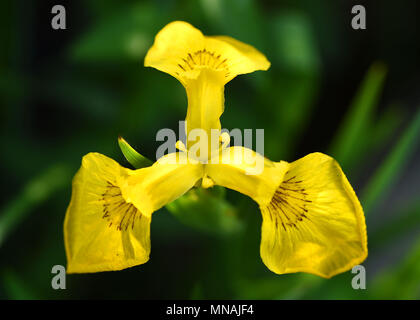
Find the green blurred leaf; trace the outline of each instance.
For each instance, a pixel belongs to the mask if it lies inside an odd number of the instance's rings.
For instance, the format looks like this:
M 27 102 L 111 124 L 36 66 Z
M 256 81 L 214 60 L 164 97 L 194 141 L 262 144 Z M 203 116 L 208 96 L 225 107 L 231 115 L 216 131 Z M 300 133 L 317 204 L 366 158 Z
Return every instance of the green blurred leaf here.
M 27 78 L 14 72 L 10 70 L 4 69 L 0 76 L 0 94 L 3 98 L 3 99 L 7 97 L 18 98 L 24 95 L 25 91 L 27 88 Z
M 266 75 L 271 79 L 264 84 L 262 98 L 266 100 L 265 104 L 267 109 L 264 118 L 266 133 L 266 146 L 270 157 L 278 159 L 285 159 L 292 156 L 297 145 L 297 141 L 304 132 L 311 116 L 311 111 L 319 86 L 320 57 L 314 36 L 313 28 L 306 14 L 298 10 L 289 10 L 276 15 L 273 20 L 268 22 L 270 33 L 269 33 L 272 44 L 265 53 L 272 63 L 271 68 Z M 267 118 L 272 118 L 271 127 L 267 127 Z M 281 141 L 279 144 L 279 136 Z
M 39 91 L 37 92 L 52 101 L 59 107 L 65 107 L 84 115 L 88 117 L 94 117 L 95 121 L 100 121 L 104 118 L 114 122 L 118 114 L 120 107 L 119 97 L 111 88 L 101 85 L 99 81 L 94 82 L 86 77 L 86 74 L 81 74 L 66 72 L 65 74 L 51 75 L 48 81 L 43 82 L 37 81 L 39 87 L 31 89 Z
M 294 286 L 276 296 L 276 299 L 283 299 L 292 300 L 303 299 L 308 292 L 309 291 L 314 290 L 318 287 L 323 286 L 321 285 L 325 283 L 329 280 L 327 280 L 315 275 L 302 273 L 299 276 L 298 280 Z
M 382 91 L 385 80 L 386 72 L 386 67 L 382 63 L 376 62 L 369 69 L 360 87 L 357 92 L 355 97 L 332 143 L 330 154 L 334 156 L 340 163 L 343 168 L 348 168 L 357 160 L 366 149 L 370 134 L 369 127 L 372 121 L 373 114 L 378 104 L 379 98 Z
M 323 278 L 309 274 L 301 273 L 295 274 L 287 274 L 279 276 L 274 274 L 273 275 L 257 279 L 242 278 L 235 283 L 236 294 L 238 299 L 288 299 L 288 300 L 301 298 L 305 292 L 315 286 L 316 286 L 325 281 Z
M 147 167 L 153 164 L 153 162 L 140 154 L 133 148 L 121 137 L 118 138 L 118 143 L 121 150 L 127 160 L 134 168 L 139 169 L 145 167 Z
M 379 247 L 385 247 L 397 239 L 415 230 L 420 230 L 420 201 L 417 200 L 415 203 L 403 211 L 394 213 L 394 218 L 376 231 L 372 232 L 369 236 L 369 247 L 374 250 Z
M 69 183 L 71 179 L 71 173 L 69 167 L 61 164 L 58 164 L 51 167 L 39 176 L 29 182 L 18 196 L 7 204 L 0 212 L 0 248 L 6 238 L 26 217 L 34 208 L 36 206 L 45 201 L 55 192 Z
M 203 289 L 201 283 L 197 282 L 194 286 L 190 294 L 190 299 L 193 300 L 201 300 L 205 299 L 204 296 Z
M 210 189 L 194 188 L 182 197 L 165 206 L 172 214 L 185 224 L 192 227 L 205 232 L 222 235 L 240 231 L 243 227 L 242 223 L 238 218 L 234 207 L 228 201 L 224 199 L 224 188 L 216 186 Z
M 260 50 L 264 49 L 264 44 L 263 19 L 260 13 L 257 1 L 253 0 L 243 0 L 239 1 L 233 0 L 200 0 L 204 13 L 207 17 L 209 22 L 218 33 L 225 34 L 236 38 L 239 40 L 254 46 Z
M 316 45 L 312 26 L 308 18 L 302 11 L 287 11 L 276 16 L 274 20 L 270 25 L 273 47 L 270 57 L 270 51 L 268 57 L 273 60 L 270 74 L 275 76 L 271 78 L 271 82 L 267 87 L 266 95 L 271 100 L 268 104 L 274 106 L 275 129 L 266 135 L 267 150 L 276 150 L 275 154 L 269 154 L 275 158 L 287 158 L 293 153 L 297 140 L 303 132 L 311 116 L 311 111 L 315 97 L 318 91 L 319 85 L 320 55 Z M 281 143 L 278 142 L 281 136 Z
M 95 25 L 75 43 L 71 49 L 71 54 L 74 59 L 79 60 L 91 61 L 128 60 L 136 60 L 141 61 L 150 45 L 152 44 L 154 36 L 158 28 L 162 27 L 164 18 L 163 13 L 158 11 L 155 6 L 147 3 L 135 3 L 120 10 L 110 16 L 106 16 L 102 21 Z
M 6 294 L 8 299 L 15 300 L 28 300 L 39 299 L 32 289 L 28 287 L 27 283 L 21 279 L 17 273 L 13 270 L 7 269 L 1 273 L 2 287 Z
M 369 212 L 376 205 L 378 201 L 389 189 L 393 184 L 409 159 L 412 153 L 419 147 L 420 139 L 420 107 L 414 118 L 394 148 L 376 172 L 363 191 L 361 197 L 363 206 L 366 212 Z
M 369 291 L 370 296 L 376 299 L 420 299 L 420 240 L 411 249 L 404 260 L 397 265 L 383 272 L 375 279 Z
M 369 277 L 368 280 L 368 290 L 357 290 L 353 289 L 352 284 L 352 280 L 355 274 L 354 274 L 349 270 L 337 275 L 330 279 L 321 279 L 317 281 L 315 279 L 307 285 L 303 284 L 301 290 L 297 290 L 298 295 L 296 297 L 300 299 L 307 299 L 314 300 L 312 299 L 323 300 L 355 300 L 364 299 L 368 298 L 369 284 Z
M 303 12 L 297 11 L 286 11 L 275 18 L 272 29 L 274 40 L 275 55 L 272 58 L 274 59 L 273 63 L 282 67 L 283 70 L 302 74 L 313 74 L 318 72 L 320 67 L 320 60 L 313 33 L 312 27 L 308 18 Z
M 402 124 L 403 120 L 403 115 L 402 108 L 398 105 L 391 105 L 384 110 L 375 124 L 370 126 L 370 131 L 369 138 L 365 140 L 367 145 L 366 148 L 368 150 L 377 150 L 382 148 L 389 140 L 394 135 L 397 128 Z

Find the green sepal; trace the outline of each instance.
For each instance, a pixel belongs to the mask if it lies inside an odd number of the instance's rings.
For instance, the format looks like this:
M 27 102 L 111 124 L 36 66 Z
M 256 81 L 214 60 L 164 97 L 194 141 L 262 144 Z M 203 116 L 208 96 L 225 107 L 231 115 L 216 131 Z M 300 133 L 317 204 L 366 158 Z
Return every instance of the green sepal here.
M 142 168 L 147 167 L 153 164 L 153 162 L 140 154 L 133 148 L 120 136 L 119 135 L 118 142 L 119 146 L 122 152 L 127 160 L 134 168 L 138 169 Z

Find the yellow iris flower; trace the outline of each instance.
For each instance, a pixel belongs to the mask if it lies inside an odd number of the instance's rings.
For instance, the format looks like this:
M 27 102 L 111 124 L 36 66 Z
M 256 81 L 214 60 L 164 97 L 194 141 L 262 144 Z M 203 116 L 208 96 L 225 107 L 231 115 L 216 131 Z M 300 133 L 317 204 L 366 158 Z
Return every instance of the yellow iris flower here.
M 101 154 L 93 153 L 84 156 L 81 167 L 73 181 L 73 192 L 64 223 L 64 234 L 69 273 L 80 273 L 119 270 L 147 262 L 150 254 L 150 227 L 152 213 L 184 194 L 194 186 L 208 187 L 218 185 L 235 190 L 250 197 L 258 203 L 263 217 L 260 252 L 262 260 L 269 269 L 278 274 L 305 272 L 328 278 L 345 271 L 362 262 L 367 256 L 367 238 L 365 220 L 362 208 L 352 188 L 337 162 L 329 156 L 319 153 L 312 153 L 294 162 L 273 162 L 251 150 L 243 147 L 224 147 L 222 143 L 212 146 L 209 140 L 208 151 L 192 161 L 187 152 L 193 147 L 189 142 L 178 152 L 166 155 L 150 166 L 136 170 L 125 169 L 113 160 Z M 204 129 L 210 138 L 212 130 L 221 131 L 220 119 L 224 108 L 224 85 L 238 75 L 268 69 L 270 64 L 264 55 L 251 46 L 226 36 L 205 36 L 197 29 L 185 22 L 176 21 L 167 25 L 158 34 L 145 59 L 145 66 L 149 66 L 170 74 L 179 80 L 185 88 L 188 98 L 188 109 L 186 119 L 187 136 L 193 129 Z M 263 170 L 257 174 L 248 174 L 258 160 L 263 164 Z M 217 158 L 221 161 L 208 161 Z

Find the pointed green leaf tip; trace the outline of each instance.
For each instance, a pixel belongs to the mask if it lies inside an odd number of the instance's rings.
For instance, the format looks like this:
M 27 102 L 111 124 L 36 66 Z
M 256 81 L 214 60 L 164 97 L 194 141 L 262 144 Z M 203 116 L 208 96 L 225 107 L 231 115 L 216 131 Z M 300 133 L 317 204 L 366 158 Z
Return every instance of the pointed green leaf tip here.
M 153 162 L 140 154 L 133 148 L 120 136 L 118 138 L 118 143 L 121 150 L 127 160 L 134 168 L 138 169 L 152 165 Z

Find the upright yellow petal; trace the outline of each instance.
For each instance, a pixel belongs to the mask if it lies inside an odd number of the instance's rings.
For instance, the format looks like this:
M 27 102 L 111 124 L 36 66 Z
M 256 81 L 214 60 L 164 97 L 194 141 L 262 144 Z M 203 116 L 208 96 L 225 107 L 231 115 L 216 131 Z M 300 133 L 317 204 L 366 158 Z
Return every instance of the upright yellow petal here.
M 149 50 L 145 58 L 145 66 L 149 66 L 170 74 L 184 83 L 184 79 L 193 79 L 197 78 L 201 70 L 206 69 L 223 72 L 225 84 L 237 75 L 253 72 L 257 70 L 266 70 L 270 67 L 270 63 L 263 54 L 253 47 L 249 45 L 227 36 L 204 36 L 201 31 L 197 29 L 187 22 L 179 21 L 174 21 L 165 26 L 156 36 L 154 44 Z
M 207 135 L 207 144 L 210 155 L 210 145 L 211 129 L 220 130 L 221 126 L 219 119 L 224 110 L 224 85 L 237 75 L 252 72 L 258 70 L 267 70 L 270 64 L 263 54 L 251 46 L 226 36 L 218 36 L 208 37 L 203 35 L 200 30 L 185 22 L 175 21 L 164 27 L 156 36 L 154 44 L 149 50 L 145 58 L 145 66 L 149 66 L 170 74 L 179 80 L 185 88 L 188 96 L 188 108 L 186 120 L 187 138 L 193 129 L 204 129 Z M 188 141 L 186 147 L 190 147 L 192 143 Z
M 227 57 L 225 62 L 229 71 L 229 75 L 227 77 L 227 82 L 234 78 L 237 75 L 251 73 L 260 70 L 264 71 L 269 69 L 270 63 L 264 55 L 254 47 L 228 36 L 211 36 L 207 37 L 208 48 L 213 48 L 220 51 L 222 56 Z
M 137 170 L 131 170 L 122 167 L 113 160 L 103 155 L 95 153 L 90 153 L 83 158 L 81 167 L 73 180 L 73 189 L 71 201 L 66 213 L 64 228 L 64 234 L 68 266 L 67 273 L 81 273 L 118 270 L 148 262 L 150 251 L 150 230 L 151 214 L 158 209 L 188 191 L 201 177 L 202 169 L 200 165 L 182 164 L 175 162 L 180 156 L 173 154 L 165 157 L 160 161 L 149 167 Z
M 365 220 L 362 208 L 351 186 L 336 161 L 330 157 L 320 153 L 313 153 L 290 164 L 289 168 L 268 205 L 260 205 L 263 218 L 261 248 L 261 257 L 269 269 L 278 274 L 300 272 L 307 272 L 328 278 L 345 271 L 364 261 L 367 256 L 367 240 Z
M 210 70 L 202 70 L 196 79 L 193 80 L 189 79 L 185 80 L 185 85 L 188 101 L 188 106 L 186 120 L 186 131 L 188 139 L 187 146 L 189 148 L 196 143 L 207 143 L 207 148 L 203 147 L 203 151 L 207 151 L 207 154 L 200 156 L 206 158 L 211 152 L 211 140 L 212 130 L 217 130 L 219 133 L 221 129 L 220 118 L 224 111 L 224 87 L 223 82 L 224 78 L 223 73 Z M 198 134 L 196 138 L 191 132 L 195 129 L 199 129 L 198 133 L 206 133 L 203 137 Z M 206 139 L 205 141 L 200 139 Z
M 169 74 L 181 80 L 183 74 L 192 69 L 192 65 L 188 66 L 189 61 L 195 61 L 193 55 L 204 48 L 204 37 L 200 30 L 183 21 L 176 21 L 168 24 L 156 35 L 154 43 L 147 53 L 145 58 L 144 65 L 147 67 L 152 67 Z

